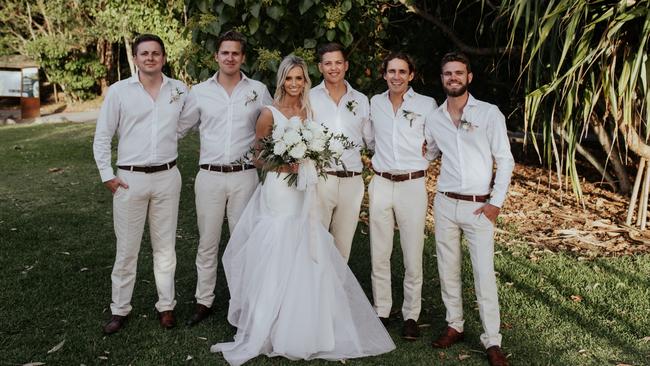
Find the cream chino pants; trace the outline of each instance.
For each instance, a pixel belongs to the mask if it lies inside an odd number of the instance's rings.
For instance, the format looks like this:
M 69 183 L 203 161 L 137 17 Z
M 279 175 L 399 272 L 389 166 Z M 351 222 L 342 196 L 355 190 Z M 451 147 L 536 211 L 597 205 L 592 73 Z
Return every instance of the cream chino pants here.
M 112 281 L 112 296 L 111 311 L 113 315 L 126 316 L 131 310 L 131 300 L 136 277 L 138 255 L 146 219 L 148 218 L 153 255 L 154 275 L 159 301 L 154 305 L 159 312 L 173 310 L 176 303 L 175 298 L 174 277 L 176 265 L 175 247 L 178 210 L 181 187 L 181 178 L 179 170 L 175 167 L 165 171 L 148 174 L 141 172 L 132 172 L 118 169 L 117 176 L 128 184 L 128 189 L 119 187 L 113 196 L 113 214 L 116 239 L 116 257 L 111 277 Z
M 417 322 L 421 309 L 421 292 L 423 280 L 422 259 L 424 240 L 424 233 L 427 205 L 427 195 L 424 177 L 400 182 L 394 182 L 376 175 L 372 179 L 368 189 L 369 193 L 370 237 L 372 270 L 371 275 L 374 304 L 375 309 L 379 317 L 389 317 L 392 306 L 391 268 L 390 261 L 393 246 L 394 228 L 396 219 L 400 234 L 400 244 L 402 249 L 405 271 L 403 284 L 404 300 L 402 308 L 403 320 L 413 319 Z
M 477 215 L 472 212 L 486 204 L 476 202 L 464 201 L 450 198 L 441 194 L 436 194 L 434 206 L 435 216 L 435 233 L 438 268 L 441 286 L 442 299 L 446 309 L 446 320 L 449 326 L 460 332 L 464 332 L 463 310 L 462 306 L 461 251 L 461 231 L 467 240 L 472 265 L 475 289 L 480 315 L 484 332 L 480 337 L 481 341 L 485 348 L 501 345 L 500 322 L 500 314 L 494 266 L 494 244 L 493 240 L 494 226 L 483 214 Z
M 227 212 L 229 230 L 232 234 L 236 224 L 258 184 L 258 177 L 255 169 L 226 173 L 209 171 L 201 169 L 196 176 L 195 187 L 195 199 L 197 215 L 197 222 L 200 236 L 196 259 L 197 279 L 196 291 L 195 295 L 197 303 L 208 307 L 212 306 L 215 296 L 214 291 L 216 283 L 218 262 L 218 253 L 224 217 Z
M 340 178 L 329 174 L 326 179 L 320 177 L 318 185 L 318 193 L 320 202 L 322 223 L 330 232 L 334 238 L 336 247 L 346 263 L 349 259 L 352 243 L 359 219 L 360 208 L 364 192 L 364 183 L 361 175 L 352 177 Z

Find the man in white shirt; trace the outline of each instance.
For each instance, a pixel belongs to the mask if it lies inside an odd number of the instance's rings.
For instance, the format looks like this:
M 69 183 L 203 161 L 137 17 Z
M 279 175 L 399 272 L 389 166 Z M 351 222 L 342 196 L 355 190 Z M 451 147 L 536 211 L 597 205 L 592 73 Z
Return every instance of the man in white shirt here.
M 255 123 L 263 105 L 272 104 L 272 99 L 265 85 L 249 78 L 241 72 L 241 65 L 245 62 L 246 44 L 244 36 L 236 31 L 229 31 L 219 36 L 215 58 L 220 70 L 211 78 L 192 87 L 188 97 L 188 118 L 182 120 L 179 125 L 179 135 L 183 136 L 191 128 L 198 123 L 200 135 L 200 168 L 195 181 L 195 195 L 198 227 L 200 236 L 196 259 L 197 277 L 195 311 L 186 324 L 192 326 L 209 316 L 215 296 L 214 291 L 217 273 L 219 245 L 225 212 L 231 233 L 257 185 L 258 178 L 255 166 L 244 157 L 255 142 Z
M 371 275 L 375 310 L 384 324 L 388 323 L 392 305 L 390 258 L 392 254 L 395 219 L 399 228 L 405 271 L 403 287 L 404 295 L 402 314 L 404 320 L 403 337 L 408 340 L 415 340 L 420 336 L 417 322 L 421 309 L 422 259 L 427 201 L 425 178 L 429 162 L 421 155 L 424 141 L 424 119 L 433 112 L 437 105 L 434 99 L 414 92 L 409 83 L 414 77 L 415 69 L 410 57 L 402 53 L 393 53 L 384 60 L 382 67 L 383 74 L 388 86 L 388 91 L 373 97 L 370 102 L 370 113 L 374 134 L 374 155 L 371 160 L 375 174 L 369 186 L 370 234 L 372 269 Z
M 364 192 L 364 184 L 361 174 L 363 168 L 360 151 L 365 141 L 372 138 L 369 121 L 369 103 L 367 97 L 354 89 L 344 78 L 349 66 L 343 47 L 335 42 L 321 46 L 318 50 L 319 61 L 318 66 L 324 80 L 310 91 L 310 101 L 314 115 L 314 120 L 326 126 L 331 132 L 344 135 L 358 147 L 354 149 L 346 150 L 341 158 L 342 164 L 333 167 L 327 173 L 327 179 L 320 178 L 318 187 L 323 225 L 329 229 L 334 238 L 338 250 L 347 263 L 349 256 L 358 221 L 361 203 Z
M 437 259 L 443 301 L 446 308 L 446 319 L 448 326 L 439 338 L 432 343 L 433 347 L 446 348 L 464 338 L 462 299 L 461 260 L 461 231 L 467 240 L 473 271 L 476 296 L 484 331 L 480 338 L 487 351 L 488 359 L 491 365 L 507 365 L 507 361 L 501 349 L 500 316 L 494 266 L 494 225 L 506 196 L 514 164 L 510 148 L 504 116 L 495 105 L 474 99 L 466 90 L 473 77 L 468 58 L 461 53 L 449 53 L 443 57 L 441 64 L 441 80 L 448 99 L 426 120 L 427 158 L 433 158 L 442 152 L 441 172 L 438 180 L 434 206 Z M 494 163 L 497 170 L 493 174 Z
M 161 39 L 154 35 L 145 34 L 138 37 L 133 44 L 134 61 L 138 70 L 137 74 L 128 79 L 120 81 L 110 87 L 99 114 L 93 146 L 94 155 L 103 183 L 113 194 L 113 214 L 116 239 L 116 257 L 112 273 L 112 288 L 111 319 L 103 328 L 104 333 L 111 334 L 120 330 L 132 308 L 130 303 L 135 283 L 137 260 L 146 218 L 149 218 L 150 237 L 153 250 L 154 274 L 159 299 L 155 306 L 158 312 L 161 326 L 168 329 L 175 325 L 173 310 L 175 306 L 174 278 L 176 263 L 175 243 L 179 200 L 181 188 L 181 175 L 176 167 L 177 149 L 177 122 L 183 117 L 187 88 L 182 82 L 167 77 L 161 72 L 166 60 L 164 45 Z M 119 139 L 117 150 L 117 177 L 111 165 L 111 141 L 116 132 Z

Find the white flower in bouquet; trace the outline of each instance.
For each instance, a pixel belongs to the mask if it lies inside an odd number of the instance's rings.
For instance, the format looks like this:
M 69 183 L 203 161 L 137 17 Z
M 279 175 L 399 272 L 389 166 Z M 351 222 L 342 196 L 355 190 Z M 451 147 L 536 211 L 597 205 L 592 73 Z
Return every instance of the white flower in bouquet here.
M 286 145 L 291 146 L 298 143 L 302 141 L 302 139 L 298 131 L 298 130 L 293 129 L 289 129 L 283 134 L 282 139 Z
M 307 147 L 305 143 L 303 142 L 299 142 L 289 150 L 289 155 L 293 158 L 298 160 L 304 158 L 307 151 Z
M 281 140 L 283 137 L 285 132 L 285 128 L 282 126 L 275 126 L 273 129 L 272 135 L 272 139 L 275 141 Z
M 313 132 L 318 131 L 322 132 L 323 130 L 322 126 L 318 123 L 312 120 L 310 120 L 305 123 L 306 130 L 307 129 L 313 133 Z
M 326 144 L 326 140 L 325 140 L 321 138 L 313 138 L 309 143 L 309 150 L 316 152 L 322 152 L 325 148 Z
M 340 139 L 336 139 L 334 138 L 330 140 L 329 148 L 335 155 L 340 157 L 343 153 L 345 149 L 345 147 Z
M 301 132 L 302 137 L 305 142 L 309 142 L 313 140 L 314 139 L 314 135 L 311 130 L 306 129 L 302 129 Z
M 277 141 L 276 141 L 273 148 L 273 153 L 276 155 L 281 155 L 285 153 L 287 149 L 287 145 L 281 140 Z

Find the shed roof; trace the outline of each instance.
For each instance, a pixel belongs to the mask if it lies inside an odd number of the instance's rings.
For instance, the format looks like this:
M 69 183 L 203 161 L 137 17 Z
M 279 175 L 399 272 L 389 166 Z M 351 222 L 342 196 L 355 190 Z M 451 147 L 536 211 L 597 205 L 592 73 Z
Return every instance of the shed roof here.
M 0 57 L 0 68 L 22 69 L 24 68 L 39 67 L 39 63 L 34 60 L 22 55 L 5 55 Z

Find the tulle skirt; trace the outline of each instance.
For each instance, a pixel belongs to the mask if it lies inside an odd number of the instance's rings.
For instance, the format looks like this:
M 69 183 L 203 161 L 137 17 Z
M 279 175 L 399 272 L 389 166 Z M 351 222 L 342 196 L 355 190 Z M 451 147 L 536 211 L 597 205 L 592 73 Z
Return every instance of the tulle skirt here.
M 318 219 L 315 186 L 303 191 L 287 186 L 284 174 L 269 173 L 264 183 L 259 185 L 238 222 L 224 253 L 223 262 L 231 297 L 228 315 L 229 322 L 238 329 L 233 342 L 214 344 L 210 350 L 214 352 L 221 352 L 230 365 L 240 365 L 261 354 L 269 356 L 281 356 L 291 359 L 316 359 L 337 360 L 377 355 L 393 350 L 395 345 L 375 313 L 361 287 L 335 247 L 332 237 Z

